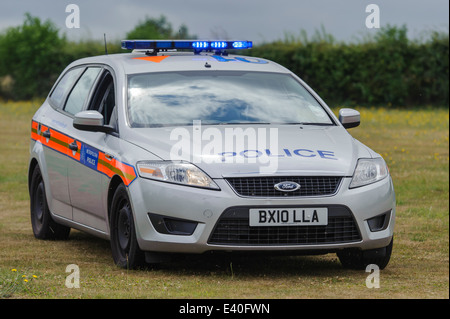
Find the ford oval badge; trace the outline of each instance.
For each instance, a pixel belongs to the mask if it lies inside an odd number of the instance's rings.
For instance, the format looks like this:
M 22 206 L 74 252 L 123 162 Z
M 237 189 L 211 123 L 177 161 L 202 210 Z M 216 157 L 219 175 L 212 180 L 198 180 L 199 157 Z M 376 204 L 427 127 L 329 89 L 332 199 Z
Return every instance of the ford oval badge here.
M 283 181 L 285 182 L 281 182 L 274 185 L 274 188 L 279 191 L 288 192 L 292 192 L 297 190 L 301 187 L 298 183 L 287 181 Z

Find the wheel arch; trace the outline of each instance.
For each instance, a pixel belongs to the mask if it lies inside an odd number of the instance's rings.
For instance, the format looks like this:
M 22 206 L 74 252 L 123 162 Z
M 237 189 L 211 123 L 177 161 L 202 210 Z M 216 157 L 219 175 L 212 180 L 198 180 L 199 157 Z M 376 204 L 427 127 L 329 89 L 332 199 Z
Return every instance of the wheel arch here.
M 31 181 L 32 177 L 35 167 L 39 165 L 38 162 L 39 161 L 35 158 L 32 158 L 30 161 L 28 171 L 28 190 L 30 194 L 31 188 Z
M 111 179 L 108 189 L 107 204 L 108 223 L 109 225 L 111 210 L 112 200 L 117 189 L 119 185 L 124 184 L 123 180 L 122 179 L 119 175 L 114 175 Z

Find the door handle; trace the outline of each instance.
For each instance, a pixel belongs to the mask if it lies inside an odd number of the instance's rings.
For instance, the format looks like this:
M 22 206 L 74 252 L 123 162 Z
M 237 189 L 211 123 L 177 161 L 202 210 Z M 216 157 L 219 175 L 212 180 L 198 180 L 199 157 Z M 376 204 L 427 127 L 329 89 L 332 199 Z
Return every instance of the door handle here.
M 48 128 L 48 130 L 42 133 L 42 134 L 44 138 L 48 138 L 48 140 L 51 136 L 50 130 Z
M 69 149 L 73 151 L 77 151 L 78 150 L 78 146 L 75 140 L 73 143 L 69 144 Z

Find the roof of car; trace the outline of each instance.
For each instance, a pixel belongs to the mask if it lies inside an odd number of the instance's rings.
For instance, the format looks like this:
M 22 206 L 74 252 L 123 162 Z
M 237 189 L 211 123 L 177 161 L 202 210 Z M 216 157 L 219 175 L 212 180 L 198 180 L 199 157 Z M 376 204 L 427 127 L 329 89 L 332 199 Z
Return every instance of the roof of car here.
M 110 65 L 113 67 L 122 69 L 127 74 L 131 74 L 151 72 L 189 71 L 210 70 L 245 71 L 276 72 L 287 73 L 289 71 L 280 65 L 272 61 L 264 59 L 247 56 L 235 55 L 216 55 L 210 52 L 201 52 L 199 55 L 192 52 L 161 52 L 156 55 L 148 55 L 144 52 L 134 51 L 130 53 L 112 54 L 85 58 L 72 62 L 71 66 L 83 64 L 100 63 Z

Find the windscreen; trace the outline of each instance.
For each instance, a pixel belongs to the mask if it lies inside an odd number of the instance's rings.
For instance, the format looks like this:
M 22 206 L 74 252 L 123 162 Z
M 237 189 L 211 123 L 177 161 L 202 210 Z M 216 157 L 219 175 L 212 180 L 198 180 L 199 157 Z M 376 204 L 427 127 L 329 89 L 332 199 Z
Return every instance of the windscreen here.
M 291 75 L 279 73 L 216 71 L 204 71 L 200 72 L 183 72 L 149 73 L 132 75 L 128 76 L 128 116 L 131 127 L 146 127 L 192 125 L 194 120 L 201 120 L 201 124 L 267 124 L 303 124 L 334 125 L 331 119 L 314 97 Z

